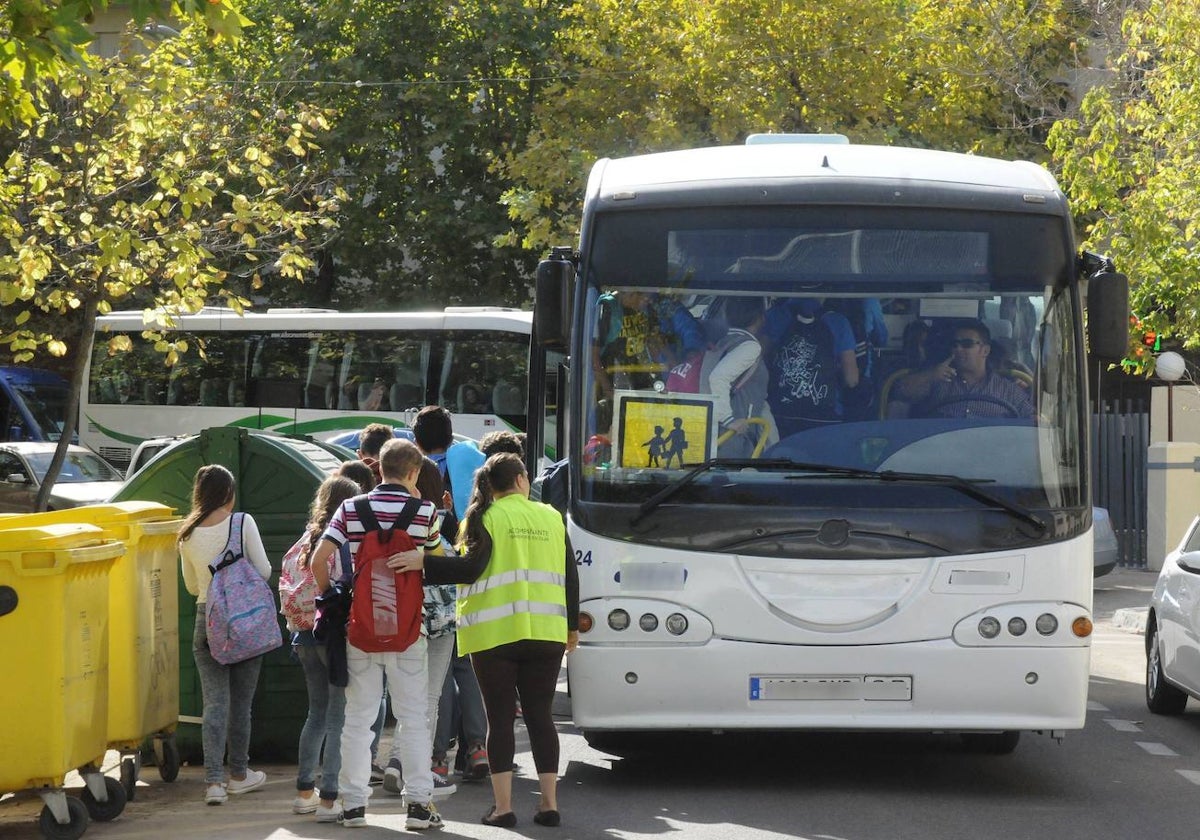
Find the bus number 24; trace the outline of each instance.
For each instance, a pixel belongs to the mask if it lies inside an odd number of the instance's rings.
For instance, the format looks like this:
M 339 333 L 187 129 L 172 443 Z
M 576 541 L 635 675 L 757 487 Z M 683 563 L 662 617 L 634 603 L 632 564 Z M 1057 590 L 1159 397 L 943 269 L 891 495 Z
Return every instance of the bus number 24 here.
M 592 554 L 591 550 L 584 551 L 580 550 L 575 550 L 575 557 L 577 565 L 585 565 L 589 566 L 592 565 Z

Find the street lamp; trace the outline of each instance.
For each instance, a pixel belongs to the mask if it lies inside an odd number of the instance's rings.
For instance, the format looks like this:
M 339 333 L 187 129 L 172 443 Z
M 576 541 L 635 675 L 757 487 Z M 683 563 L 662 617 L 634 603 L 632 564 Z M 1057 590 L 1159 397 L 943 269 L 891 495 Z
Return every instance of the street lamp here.
M 1186 363 L 1181 355 L 1173 351 L 1161 352 L 1156 358 L 1155 372 L 1158 377 L 1167 383 L 1168 392 L 1167 417 L 1167 436 L 1168 442 L 1173 442 L 1173 385 L 1186 373 Z

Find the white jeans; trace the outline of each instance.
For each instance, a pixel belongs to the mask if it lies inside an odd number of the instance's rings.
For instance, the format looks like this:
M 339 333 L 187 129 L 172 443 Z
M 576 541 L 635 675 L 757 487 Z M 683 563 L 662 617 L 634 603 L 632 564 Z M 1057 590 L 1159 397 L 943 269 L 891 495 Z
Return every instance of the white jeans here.
M 431 737 L 437 730 L 439 702 L 454 648 L 455 633 L 448 633 L 432 638 L 426 637 L 427 650 L 428 706 L 427 724 Z M 403 723 L 397 714 L 397 721 L 389 759 L 399 761 L 407 779 L 406 767 L 402 753 L 402 735 Z
M 345 722 L 342 737 L 342 767 L 339 779 L 339 788 L 345 809 L 366 806 L 370 793 L 372 727 L 378 715 L 383 693 L 383 673 L 387 674 L 392 711 L 399 724 L 397 734 L 405 784 L 404 795 L 407 802 L 430 803 L 432 794 L 432 777 L 430 763 L 432 739 L 428 721 L 428 684 L 426 638 L 422 636 L 402 653 L 365 653 L 347 642 L 348 685 L 346 689 Z

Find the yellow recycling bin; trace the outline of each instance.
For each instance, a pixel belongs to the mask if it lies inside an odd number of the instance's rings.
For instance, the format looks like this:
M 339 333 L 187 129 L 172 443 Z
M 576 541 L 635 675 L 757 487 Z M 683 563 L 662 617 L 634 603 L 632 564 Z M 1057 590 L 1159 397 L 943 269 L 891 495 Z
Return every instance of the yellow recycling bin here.
M 34 789 L 48 801 L 42 815 L 43 829 L 69 819 L 71 826 L 87 822 L 87 811 L 68 804 L 60 789 L 67 772 L 102 760 L 107 745 L 110 626 L 108 580 L 112 568 L 125 551 L 123 543 L 104 540 L 101 529 L 83 524 L 49 524 L 36 527 L 8 527 L 0 531 L 0 660 L 5 664 L 5 690 L 0 692 L 0 777 L 0 793 Z M 55 797 L 57 808 L 51 808 L 51 797 Z
M 170 507 L 152 502 L 132 501 L 84 506 L 66 510 L 24 515 L 0 521 L 0 535 L 6 527 L 73 522 L 99 527 L 104 538 L 120 542 L 126 549 L 109 576 L 109 608 L 110 612 L 107 746 L 123 751 L 121 776 L 127 799 L 133 799 L 140 766 L 140 746 L 149 737 L 154 736 L 159 774 L 166 782 L 177 778 L 180 762 L 173 736 L 179 713 L 179 636 L 176 535 L 181 521 Z

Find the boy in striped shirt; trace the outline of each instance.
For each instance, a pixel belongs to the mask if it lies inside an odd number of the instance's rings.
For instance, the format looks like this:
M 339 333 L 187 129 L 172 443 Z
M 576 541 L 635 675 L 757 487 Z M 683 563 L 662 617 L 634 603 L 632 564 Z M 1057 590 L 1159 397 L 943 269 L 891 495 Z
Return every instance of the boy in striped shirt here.
M 372 727 L 383 697 L 383 673 L 387 674 L 393 713 L 399 722 L 408 829 L 440 828 L 444 824 L 432 802 L 433 783 L 429 760 L 432 740 L 428 722 L 426 641 L 423 634 L 404 652 L 366 653 L 347 642 L 348 681 L 342 745 L 342 770 L 338 781 L 343 803 L 342 825 L 349 827 L 366 826 L 365 810 L 370 791 Z M 394 438 L 383 445 L 378 458 L 384 481 L 366 495 L 379 526 L 387 528 L 395 521 L 410 497 L 419 497 L 416 487 L 424 456 L 412 442 Z M 334 515 L 310 563 L 321 592 L 329 588 L 329 562 L 342 544 L 349 543 L 352 558 L 356 556 L 366 531 L 355 510 L 353 500 L 346 501 Z M 407 529 L 415 544 L 430 552 L 439 546 L 439 530 L 436 504 L 424 500 Z M 405 556 L 400 553 L 387 561 L 390 567 Z

